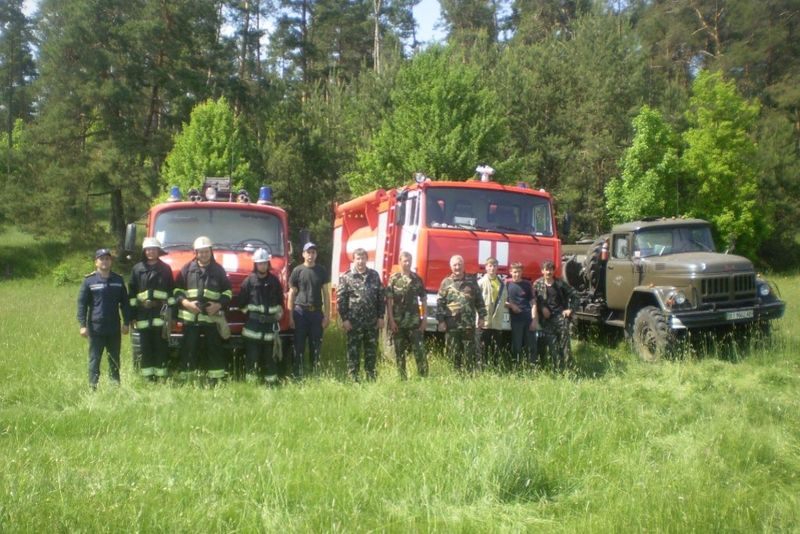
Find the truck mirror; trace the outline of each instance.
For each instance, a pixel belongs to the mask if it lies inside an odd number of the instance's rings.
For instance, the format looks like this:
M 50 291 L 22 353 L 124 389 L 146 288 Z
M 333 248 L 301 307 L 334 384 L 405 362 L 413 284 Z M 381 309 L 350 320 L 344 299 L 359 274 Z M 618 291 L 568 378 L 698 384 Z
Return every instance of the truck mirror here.
M 561 227 L 561 233 L 562 237 L 566 237 L 570 234 L 572 221 L 572 216 L 570 212 L 567 212 L 563 217 Z
M 131 252 L 135 249 L 136 239 L 136 223 L 129 223 L 126 227 L 126 231 L 124 243 L 124 248 L 126 252 Z

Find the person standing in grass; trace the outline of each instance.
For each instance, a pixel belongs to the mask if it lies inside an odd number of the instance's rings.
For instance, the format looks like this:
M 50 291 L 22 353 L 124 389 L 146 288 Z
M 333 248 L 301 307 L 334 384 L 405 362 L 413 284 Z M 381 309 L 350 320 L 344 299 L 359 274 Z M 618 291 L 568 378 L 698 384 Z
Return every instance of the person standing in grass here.
M 174 282 L 171 268 L 159 258 L 167 254 L 156 237 L 146 237 L 143 242 L 142 260 L 133 267 L 129 283 L 130 301 L 133 325 L 138 335 L 141 352 L 141 375 L 145 380 L 154 381 L 167 378 L 168 343 L 163 332 L 166 314 L 171 313 L 170 306 L 174 305 L 173 291 Z
M 266 249 L 260 248 L 253 253 L 253 271 L 244 281 L 241 286 L 238 300 L 239 308 L 247 313 L 247 320 L 242 330 L 242 336 L 244 340 L 246 360 L 246 379 L 250 382 L 257 382 L 263 376 L 267 386 L 276 386 L 278 381 L 278 367 L 275 349 L 280 350 L 278 322 L 283 314 L 283 292 L 279 279 L 271 272 L 270 255 Z
M 362 247 L 353 251 L 353 267 L 341 276 L 337 290 L 337 307 L 347 339 L 347 365 L 349 374 L 353 380 L 358 381 L 359 377 L 360 353 L 364 354 L 364 366 L 367 380 L 375 380 L 376 375 L 377 348 L 379 331 L 384 327 L 385 293 L 379 274 L 374 270 L 367 267 L 368 254 Z
M 455 255 L 450 258 L 451 274 L 442 280 L 438 294 L 436 314 L 439 332 L 445 332 L 445 347 L 448 357 L 452 358 L 456 370 L 462 370 L 464 360 L 470 370 L 477 370 L 479 364 L 476 337 L 476 324 L 479 329 L 483 329 L 487 311 L 480 289 L 474 277 L 465 275 L 463 256 Z
M 289 294 L 287 300 L 289 327 L 294 330 L 293 378 L 298 381 L 303 377 L 306 343 L 310 346 L 310 353 L 312 372 L 317 373 L 320 365 L 321 347 L 324 329 L 328 327 L 330 314 L 330 297 L 329 288 L 330 280 L 327 270 L 317 263 L 317 246 L 312 242 L 307 242 L 303 248 L 303 263 L 293 269 L 289 279 Z
M 179 312 L 177 318 L 183 322 L 184 336 L 180 351 L 181 357 L 179 378 L 184 381 L 189 380 L 200 364 L 204 364 L 211 386 L 215 385 L 227 376 L 227 370 L 222 339 L 216 321 L 222 313 L 222 319 L 232 297 L 231 284 L 223 267 L 214 260 L 211 240 L 205 236 L 200 236 L 194 242 L 195 258 L 183 266 L 178 276 L 174 293 Z M 204 344 L 205 354 L 201 355 L 200 346 Z M 201 344 L 201 334 L 205 342 Z
M 393 273 L 388 282 L 386 290 L 388 328 L 392 336 L 397 365 L 400 376 L 404 381 L 407 377 L 406 364 L 406 356 L 409 350 L 413 350 L 416 362 L 418 374 L 423 377 L 427 375 L 428 368 L 426 355 L 424 350 L 423 335 L 426 325 L 426 291 L 424 283 L 420 276 L 411 270 L 412 256 L 409 252 L 403 251 L 400 255 L 401 272 Z
M 506 299 L 505 290 L 505 285 L 498 275 L 498 260 L 493 257 L 488 257 L 485 263 L 485 274 L 478 280 L 478 284 L 481 289 L 482 295 L 487 311 L 486 328 L 482 330 L 480 336 L 481 344 L 480 351 L 483 355 L 483 362 L 496 368 L 500 362 L 500 353 L 503 346 L 503 326 L 506 309 L 504 304 Z
M 88 379 L 90 387 L 95 390 L 99 381 L 101 356 L 104 350 L 107 352 L 110 380 L 116 384 L 120 383 L 120 356 L 121 334 L 127 334 L 131 317 L 127 291 L 122 277 L 111 271 L 113 259 L 109 249 L 101 248 L 95 252 L 95 271 L 86 276 L 80 288 L 77 303 L 77 318 L 80 325 L 80 335 L 89 339 Z M 120 326 L 120 313 L 122 317 L 122 326 Z
M 538 327 L 536 300 L 536 296 L 531 283 L 522 278 L 523 266 L 521 262 L 516 262 L 511 265 L 511 279 L 508 283 L 505 306 L 509 309 L 512 340 L 512 352 L 514 365 L 519 366 L 526 361 L 531 367 L 537 363 L 537 348 L 536 331 Z
M 553 262 L 548 260 L 542 263 L 542 276 L 533 284 L 540 312 L 540 322 L 549 355 L 555 370 L 563 370 L 568 363 L 570 352 L 569 319 L 573 311 L 579 304 L 579 298 L 575 289 L 565 282 L 555 278 L 555 267 Z

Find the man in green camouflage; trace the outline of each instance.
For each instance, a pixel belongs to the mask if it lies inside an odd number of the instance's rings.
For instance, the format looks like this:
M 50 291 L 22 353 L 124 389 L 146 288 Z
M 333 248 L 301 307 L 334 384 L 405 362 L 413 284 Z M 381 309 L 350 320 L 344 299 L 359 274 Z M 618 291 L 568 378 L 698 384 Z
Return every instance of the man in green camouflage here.
M 479 364 L 475 328 L 477 315 L 477 325 L 479 329 L 483 328 L 487 312 L 481 291 L 474 276 L 466 276 L 464 269 L 464 258 L 459 255 L 453 255 L 450 260 L 451 274 L 442 280 L 438 294 L 436 314 L 439 332 L 446 332 L 445 343 L 446 353 L 453 359 L 456 370 L 462 370 L 462 357 L 470 369 L 476 369 Z
M 385 302 L 385 293 L 379 274 L 374 270 L 367 267 L 367 253 L 362 247 L 353 251 L 353 267 L 341 276 L 337 290 L 337 309 L 342 322 L 342 327 L 347 336 L 347 360 L 348 371 L 353 380 L 359 380 L 360 351 L 364 351 L 364 367 L 368 381 L 376 379 L 376 369 L 378 335 L 384 324 Z
M 400 376 L 404 381 L 407 377 L 406 366 L 406 355 L 409 349 L 413 349 L 418 373 L 421 377 L 427 376 L 427 360 L 423 344 L 423 335 L 426 325 L 425 305 L 426 301 L 426 290 L 423 280 L 415 273 L 411 271 L 412 257 L 409 252 L 401 252 L 400 257 L 401 272 L 396 272 L 390 277 L 386 290 L 388 328 L 392 335 L 396 360 Z
M 534 284 L 534 291 L 536 295 L 539 320 L 549 355 L 555 370 L 564 370 L 570 358 L 569 319 L 573 311 L 579 304 L 579 298 L 575 289 L 562 280 L 555 278 L 555 267 L 553 262 L 548 260 L 543 262 L 541 267 L 542 275 Z

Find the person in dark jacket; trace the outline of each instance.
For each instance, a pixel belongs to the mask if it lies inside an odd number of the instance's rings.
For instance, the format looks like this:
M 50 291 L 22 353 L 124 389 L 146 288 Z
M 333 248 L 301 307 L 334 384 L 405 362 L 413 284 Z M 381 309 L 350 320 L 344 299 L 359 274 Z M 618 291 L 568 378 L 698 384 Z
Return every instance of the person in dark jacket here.
M 280 350 L 278 322 L 283 314 L 283 292 L 279 279 L 271 273 L 270 254 L 264 249 L 257 249 L 253 255 L 254 270 L 242 283 L 238 299 L 239 308 L 247 313 L 247 321 L 242 330 L 242 337 L 244 341 L 246 358 L 246 377 L 249 382 L 256 382 L 263 377 L 268 386 L 276 385 L 278 380 L 278 363 L 280 355 L 276 359 L 276 348 Z
M 95 252 L 95 271 L 86 276 L 79 291 L 77 306 L 77 318 L 80 325 L 80 335 L 89 339 L 88 375 L 90 388 L 96 389 L 99 380 L 101 356 L 105 349 L 108 354 L 110 380 L 118 384 L 120 381 L 120 356 L 121 334 L 127 334 L 131 316 L 126 288 L 122 277 L 111 271 L 113 259 L 109 249 L 101 248 Z M 124 322 L 120 328 L 120 313 Z
M 166 317 L 175 302 L 173 296 L 174 281 L 171 268 L 161 260 L 160 256 L 167 254 L 163 249 L 160 242 L 155 237 L 146 237 L 143 242 L 142 260 L 133 267 L 129 283 L 130 303 L 132 310 L 133 326 L 138 334 L 141 357 L 140 368 L 142 377 L 151 381 L 167 378 L 168 341 L 163 332 Z
M 174 293 L 178 311 L 178 319 L 183 322 L 184 336 L 180 351 L 180 379 L 188 380 L 201 364 L 206 370 L 211 386 L 227 376 L 227 368 L 221 339 L 216 320 L 224 320 L 224 311 L 228 306 L 232 297 L 231 285 L 224 268 L 214 260 L 211 240 L 203 235 L 194 241 L 195 259 L 184 265 L 178 276 Z M 200 354 L 200 340 L 201 334 L 205 341 L 205 354 Z

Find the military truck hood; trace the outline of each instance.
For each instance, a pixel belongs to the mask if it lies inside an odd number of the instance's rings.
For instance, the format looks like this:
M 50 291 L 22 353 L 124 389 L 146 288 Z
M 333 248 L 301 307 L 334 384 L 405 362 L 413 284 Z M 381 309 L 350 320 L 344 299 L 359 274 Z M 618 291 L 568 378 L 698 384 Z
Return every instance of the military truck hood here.
M 716 274 L 754 271 L 752 261 L 740 256 L 727 254 L 704 252 L 687 253 L 648 257 L 641 260 L 647 265 L 649 270 L 669 275 L 690 273 L 703 274 Z

